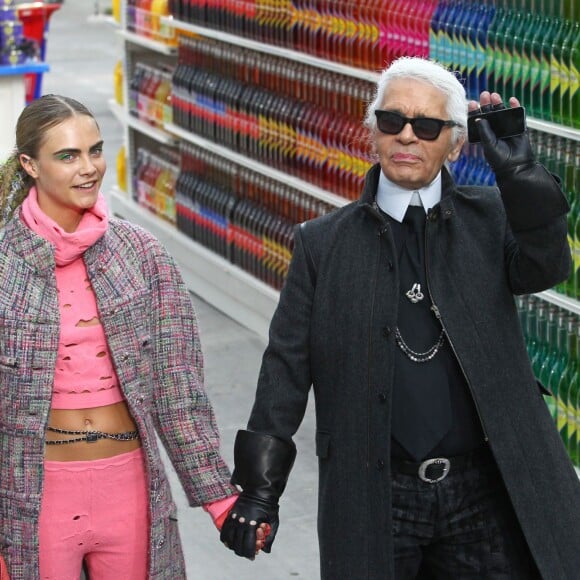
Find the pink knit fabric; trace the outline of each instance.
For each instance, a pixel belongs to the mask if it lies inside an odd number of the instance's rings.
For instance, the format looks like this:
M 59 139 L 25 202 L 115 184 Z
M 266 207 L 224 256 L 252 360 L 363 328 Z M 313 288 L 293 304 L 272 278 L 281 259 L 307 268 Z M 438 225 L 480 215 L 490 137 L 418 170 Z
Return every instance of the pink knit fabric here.
M 100 194 L 95 206 L 84 213 L 76 231 L 71 233 L 65 231 L 38 207 L 36 188 L 32 187 L 22 206 L 21 215 L 24 222 L 36 233 L 55 246 L 56 276 L 61 322 L 61 330 L 53 386 L 52 409 L 70 409 L 93 408 L 117 403 L 123 400 L 123 395 L 119 387 L 103 328 L 99 320 L 95 296 L 81 255 L 105 233 L 108 223 L 104 198 Z

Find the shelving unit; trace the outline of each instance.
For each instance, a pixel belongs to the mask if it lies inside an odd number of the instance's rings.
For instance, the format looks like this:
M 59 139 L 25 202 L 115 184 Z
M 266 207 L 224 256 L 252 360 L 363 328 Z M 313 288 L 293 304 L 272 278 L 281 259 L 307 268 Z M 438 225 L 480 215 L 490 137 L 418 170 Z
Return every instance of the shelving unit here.
M 241 164 L 253 170 L 283 183 L 288 183 L 311 196 L 338 208 L 348 203 L 346 199 L 312 185 L 302 180 L 263 164 L 185 130 L 173 124 L 165 126 L 163 130 L 153 129 L 112 104 L 113 110 L 122 123 L 133 131 L 148 136 L 161 143 L 175 146 L 179 139 L 194 144 L 233 162 Z M 285 48 L 260 42 L 202 26 L 194 25 L 177 20 L 170 16 L 161 18 L 162 23 L 179 31 L 223 42 L 244 48 L 302 63 L 357 79 L 374 82 L 378 79 L 378 73 L 343 65 Z M 119 32 L 128 45 L 138 46 L 151 51 L 171 57 L 176 54 L 176 49 L 133 33 L 121 30 Z M 527 122 L 529 128 L 580 142 L 580 131 L 538 119 L 528 118 Z M 553 291 L 547 291 L 537 294 L 542 299 L 580 315 L 580 302 Z M 134 211 L 137 215 L 141 208 L 128 199 L 124 205 L 124 214 L 132 217 Z M 239 293 L 235 295 L 235 304 L 221 307 L 234 312 L 240 297 Z M 190 241 L 184 236 L 176 231 L 177 239 Z M 249 285 L 241 292 L 252 293 L 253 287 Z M 242 272 L 244 283 L 251 277 Z M 273 291 L 273 296 L 277 296 L 277 292 Z M 129 165 L 132 160 L 129 156 Z M 212 299 L 210 294 L 207 299 Z
M 176 259 L 189 289 L 232 318 L 267 339 L 269 324 L 277 304 L 279 292 L 231 262 L 190 238 L 176 227 L 136 202 L 131 178 L 127 180 L 127 193 L 115 189 L 109 193 L 110 205 L 113 213 L 139 224 L 153 233 Z M 110 107 L 124 128 L 126 136 L 127 164 L 129 172 L 134 165 L 138 147 L 144 144 L 151 148 L 169 148 L 182 153 L 188 147 L 235 166 L 246 169 L 275 183 L 290 187 L 311 199 L 324 203 L 329 207 L 342 207 L 351 201 L 287 172 L 274 163 L 262 162 L 247 155 L 225 146 L 227 141 L 216 141 L 186 129 L 176 123 L 168 123 L 155 127 L 129 113 L 128 104 L 129 82 L 137 62 L 157 66 L 177 66 L 178 48 L 126 30 L 126 13 L 123 5 L 121 28 L 118 32 L 125 42 L 124 107 L 112 101 Z M 355 81 L 364 87 L 364 83 L 376 83 L 380 73 L 348 66 L 300 52 L 203 26 L 190 24 L 169 16 L 160 18 L 160 25 L 187 39 L 193 38 L 230 48 L 235 46 L 233 52 L 255 52 L 264 55 L 320 70 L 327 77 L 331 73 Z M 529 117 L 527 122 L 529 129 L 580 143 L 580 130 Z M 552 290 L 537 293 L 537 297 L 566 311 L 580 316 L 580 302 Z
M 146 209 L 139 206 L 116 188 L 109 192 L 109 203 L 111 210 L 115 215 L 129 219 L 153 233 L 162 243 L 179 264 L 185 283 L 189 289 L 244 326 L 256 332 L 259 336 L 266 337 L 270 320 L 274 312 L 278 299 L 278 292 L 192 240 L 177 230 L 174 226 L 163 221 Z

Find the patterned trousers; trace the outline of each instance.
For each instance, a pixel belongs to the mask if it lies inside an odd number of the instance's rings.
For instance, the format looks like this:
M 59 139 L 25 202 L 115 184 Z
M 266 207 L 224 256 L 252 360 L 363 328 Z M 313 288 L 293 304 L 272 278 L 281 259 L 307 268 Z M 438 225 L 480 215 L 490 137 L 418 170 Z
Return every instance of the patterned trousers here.
M 461 469 L 454 470 L 452 466 L 447 477 L 436 483 L 423 482 L 417 475 L 401 473 L 395 461 L 392 467 L 392 492 L 393 530 L 395 553 L 395 580 L 427 579 L 448 580 L 519 580 L 532 580 L 540 577 L 522 533 L 500 475 L 490 452 L 479 452 L 472 457 L 468 456 Z

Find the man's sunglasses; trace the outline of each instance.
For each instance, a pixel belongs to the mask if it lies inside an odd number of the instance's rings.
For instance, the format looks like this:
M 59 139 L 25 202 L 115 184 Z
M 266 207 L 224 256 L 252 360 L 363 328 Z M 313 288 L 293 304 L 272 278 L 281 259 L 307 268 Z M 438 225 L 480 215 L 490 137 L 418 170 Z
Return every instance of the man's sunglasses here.
M 448 127 L 461 126 L 456 121 L 424 117 L 408 118 L 394 111 L 380 110 L 375 110 L 375 114 L 379 131 L 386 134 L 393 135 L 399 134 L 407 123 L 411 124 L 413 131 L 417 138 L 430 141 L 436 140 L 439 136 L 443 127 Z

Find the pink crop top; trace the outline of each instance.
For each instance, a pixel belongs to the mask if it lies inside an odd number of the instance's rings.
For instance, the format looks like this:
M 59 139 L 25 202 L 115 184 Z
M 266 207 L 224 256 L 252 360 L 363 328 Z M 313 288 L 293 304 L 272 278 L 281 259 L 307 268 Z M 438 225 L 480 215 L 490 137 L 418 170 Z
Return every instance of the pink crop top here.
M 95 296 L 87 275 L 85 264 L 81 257 L 66 266 L 57 266 L 56 275 L 61 317 L 61 330 L 54 379 L 52 402 L 52 409 L 75 409 L 99 407 L 119 402 L 123 399 L 106 341 L 103 328 L 99 320 Z
M 53 384 L 52 409 L 80 409 L 104 406 L 120 402 L 125 398 L 120 388 L 99 316 L 95 296 L 82 256 L 84 252 L 106 233 L 108 222 L 105 200 L 100 193 L 94 206 L 86 210 L 75 232 L 67 232 L 40 209 L 36 190 L 33 186 L 21 206 L 21 217 L 28 227 L 53 245 L 55 250 L 56 278 L 61 323 L 60 336 Z

